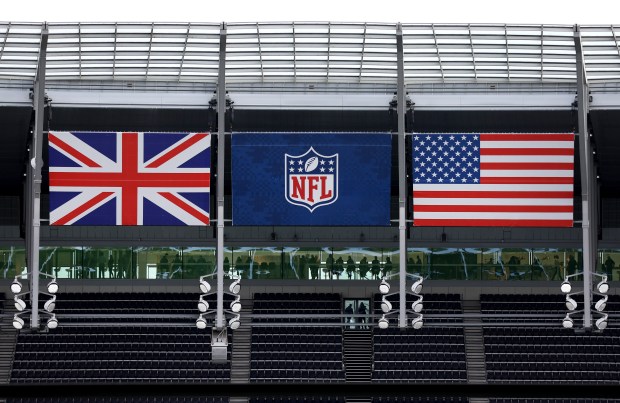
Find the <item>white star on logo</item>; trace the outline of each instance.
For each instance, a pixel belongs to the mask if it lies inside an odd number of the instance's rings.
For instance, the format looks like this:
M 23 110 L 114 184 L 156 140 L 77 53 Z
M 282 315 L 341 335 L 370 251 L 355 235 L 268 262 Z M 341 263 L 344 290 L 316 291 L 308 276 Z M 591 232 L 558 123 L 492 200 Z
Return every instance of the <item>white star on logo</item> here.
M 320 170 L 320 172 L 325 172 L 325 168 L 323 167 L 321 167 Z
M 289 160 L 289 165 L 294 165 L 294 160 L 290 159 L 292 160 Z
M 329 169 L 329 172 L 333 172 L 334 170 L 331 166 Z
M 325 164 L 325 161 L 324 160 L 320 160 L 320 164 L 323 165 Z

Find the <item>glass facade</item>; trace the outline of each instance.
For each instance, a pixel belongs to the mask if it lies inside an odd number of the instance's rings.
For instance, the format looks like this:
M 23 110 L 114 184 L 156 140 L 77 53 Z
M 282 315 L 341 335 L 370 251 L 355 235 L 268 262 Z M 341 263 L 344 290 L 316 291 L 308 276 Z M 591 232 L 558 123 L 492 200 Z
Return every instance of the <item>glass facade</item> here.
M 341 248 L 257 247 L 232 247 L 225 249 L 224 269 L 226 278 L 264 279 L 337 280 L 378 280 L 385 276 L 398 277 L 400 261 L 397 249 L 361 247 Z M 193 279 L 216 271 L 216 251 L 214 247 L 41 247 L 40 252 L 40 271 L 60 278 L 85 279 Z M 434 280 L 537 281 L 561 281 L 565 275 L 582 271 L 582 255 L 580 249 L 534 248 L 408 248 L 406 272 Z M 0 246 L 0 262 L 3 278 L 11 278 L 26 271 L 26 256 L 24 247 Z M 620 249 L 604 249 L 598 251 L 597 272 L 606 273 L 611 281 L 620 281 Z

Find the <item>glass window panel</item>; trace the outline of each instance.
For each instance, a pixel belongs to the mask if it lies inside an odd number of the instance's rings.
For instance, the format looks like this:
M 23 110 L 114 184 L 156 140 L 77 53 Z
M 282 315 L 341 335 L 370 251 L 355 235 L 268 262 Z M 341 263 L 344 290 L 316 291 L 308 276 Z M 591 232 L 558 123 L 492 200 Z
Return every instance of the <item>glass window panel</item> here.
M 141 279 L 182 279 L 182 252 L 181 248 L 169 247 L 138 247 L 133 250 L 135 250 L 137 265 L 136 278 Z M 117 254 L 115 269 L 117 274 L 119 271 L 119 263 Z
M 0 264 L 2 268 L 2 274 L 4 279 L 8 278 L 12 279 L 17 275 L 22 273 L 26 264 L 25 261 L 25 249 L 21 247 L 7 246 L 2 246 L 0 249 Z
M 614 281 L 620 281 L 620 249 L 610 249 L 608 250 L 603 250 L 599 252 L 599 272 L 607 274 L 609 280 Z
M 422 275 L 425 277 L 430 277 L 430 264 L 429 266 L 431 250 L 427 248 L 409 248 L 407 251 L 407 268 L 406 270 L 408 274 Z
M 224 270 L 227 276 L 235 278 L 239 276 L 245 279 L 281 279 L 283 275 L 282 270 L 282 261 L 283 257 L 281 248 L 263 248 L 241 247 L 225 253 Z
M 78 279 L 85 278 L 85 270 L 83 264 L 82 247 L 40 247 L 39 260 L 40 271 L 47 274 L 53 274 L 58 278 L 73 278 Z
M 429 257 L 430 273 L 430 278 L 441 280 L 455 279 L 459 280 L 474 279 L 479 277 L 479 272 L 480 268 L 479 263 L 478 251 L 473 249 L 449 248 L 433 248 Z
M 183 279 L 196 279 L 203 275 L 214 273 L 216 270 L 215 260 L 216 262 L 216 249 L 213 247 L 189 247 L 183 249 L 182 257 L 183 263 Z

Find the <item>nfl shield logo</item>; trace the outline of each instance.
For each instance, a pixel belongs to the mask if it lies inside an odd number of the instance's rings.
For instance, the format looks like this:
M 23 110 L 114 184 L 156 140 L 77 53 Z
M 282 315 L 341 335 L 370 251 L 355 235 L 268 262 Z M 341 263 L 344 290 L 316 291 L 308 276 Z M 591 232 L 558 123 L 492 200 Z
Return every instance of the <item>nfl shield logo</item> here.
M 285 196 L 287 201 L 292 204 L 305 207 L 312 213 L 316 208 L 334 203 L 338 197 L 338 154 L 327 156 L 319 154 L 311 147 L 306 153 L 296 156 L 285 154 Z

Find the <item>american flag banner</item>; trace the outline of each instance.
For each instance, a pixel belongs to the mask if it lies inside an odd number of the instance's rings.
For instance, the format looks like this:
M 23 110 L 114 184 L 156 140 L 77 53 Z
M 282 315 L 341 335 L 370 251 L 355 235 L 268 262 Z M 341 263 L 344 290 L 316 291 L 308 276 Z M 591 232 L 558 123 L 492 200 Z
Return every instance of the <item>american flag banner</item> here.
M 413 226 L 497 226 L 520 227 L 572 227 L 573 221 L 574 134 L 493 134 L 489 133 L 443 134 L 428 134 L 414 133 L 412 142 L 413 154 Z
M 49 151 L 50 225 L 209 225 L 210 165 L 210 133 L 86 132 L 59 132 L 51 131 L 48 135 Z

